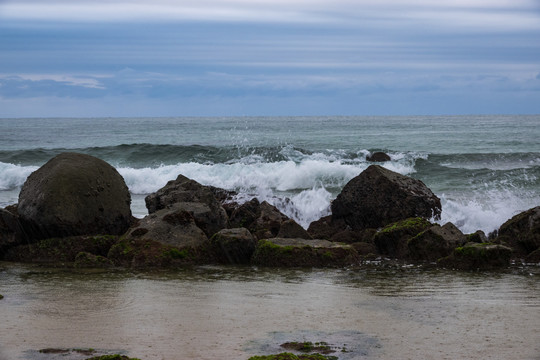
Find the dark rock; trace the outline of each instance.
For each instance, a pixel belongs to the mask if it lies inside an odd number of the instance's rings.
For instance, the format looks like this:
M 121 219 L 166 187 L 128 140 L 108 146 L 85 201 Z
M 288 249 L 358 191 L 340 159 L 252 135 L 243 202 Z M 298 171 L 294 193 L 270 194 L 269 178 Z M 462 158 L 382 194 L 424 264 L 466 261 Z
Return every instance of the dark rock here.
M 371 165 L 366 170 L 346 184 L 342 191 L 331 204 L 333 221 L 343 219 L 354 230 L 369 228 L 378 228 L 393 222 L 412 217 L 435 218 L 440 217 L 441 209 L 440 199 L 436 196 L 420 181 L 394 172 L 377 165 Z
M 498 232 L 498 240 L 507 244 L 513 248 L 516 256 L 525 257 L 540 247 L 540 206 L 539 206 L 520 213 L 504 223 L 500 228 Z
M 193 215 L 189 212 L 185 210 L 185 203 L 178 203 L 170 205 L 166 208 L 158 210 L 141 219 L 138 226 L 130 228 L 126 234 L 126 239 L 148 240 L 152 240 L 166 245 L 170 245 L 178 248 L 191 247 L 199 247 L 204 245 L 208 242 L 208 238 L 204 231 L 199 228 Z
M 288 219 L 281 223 L 277 237 L 284 238 L 293 238 L 312 239 L 311 235 L 301 226 L 292 219 Z
M 137 268 L 174 268 L 197 264 L 210 263 L 214 261 L 208 247 L 202 246 L 196 248 L 188 246 L 181 248 L 165 244 L 149 239 L 126 238 L 124 237 L 111 247 L 107 256 L 115 265 L 119 266 Z
M 348 229 L 339 232 L 333 235 L 330 239 L 330 241 L 335 242 L 349 243 L 349 244 L 353 243 L 362 242 L 373 243 L 373 239 L 378 230 L 374 229 L 367 229 L 355 231 Z
M 0 258 L 5 251 L 10 248 L 21 244 L 23 239 L 22 230 L 19 221 L 18 216 L 9 211 L 4 209 L 0 209 Z
M 474 233 L 466 235 L 467 239 L 467 242 L 483 243 L 488 242 L 488 238 L 482 230 L 479 230 Z
M 110 249 L 116 242 L 119 237 L 110 235 L 97 235 L 95 236 L 79 236 L 59 238 L 43 239 L 30 244 L 26 243 L 12 248 L 6 251 L 5 260 L 12 261 L 34 263 L 45 263 L 54 264 L 73 263 L 79 253 L 83 252 L 92 254 L 96 256 L 106 257 Z
M 282 213 L 274 206 L 265 201 L 261 203 L 255 198 L 238 207 L 232 214 L 230 218 L 230 223 L 231 227 L 245 227 L 258 239 L 275 237 L 279 234 L 282 224 L 290 219 Z M 291 227 L 290 223 L 285 226 Z
M 526 260 L 527 263 L 540 264 L 540 248 L 536 250 L 527 255 Z
M 359 261 L 359 257 L 355 249 L 350 245 L 334 243 L 326 240 L 316 240 L 273 238 L 259 241 L 252 259 L 253 264 L 262 266 L 281 267 L 339 267 L 354 264 Z
M 438 261 L 438 264 L 442 266 L 465 270 L 485 270 L 509 266 L 512 250 L 508 247 L 499 244 L 485 243 L 474 243 L 470 242 L 461 247 L 457 247 L 448 257 L 443 258 Z
M 29 176 L 22 188 L 19 197 L 18 212 L 26 233 L 30 239 L 38 239 L 79 235 L 110 234 L 120 234 L 126 231 L 131 222 L 130 193 L 122 177 L 114 168 L 104 161 L 88 155 L 73 153 L 64 153 L 55 157 Z
M 379 253 L 394 258 L 406 258 L 408 255 L 408 249 L 407 245 L 408 241 L 433 225 L 428 221 L 419 217 L 415 217 L 389 224 L 374 235 L 373 241 L 377 248 Z
M 384 162 L 391 161 L 391 159 L 389 155 L 383 152 L 376 152 L 372 154 L 367 156 L 366 155 L 366 160 L 370 162 Z
M 216 198 L 215 194 L 219 193 L 218 189 L 202 185 L 197 182 L 179 174 L 176 180 L 168 182 L 165 187 L 152 194 L 148 195 L 145 199 L 146 205 L 150 215 L 169 206 L 181 203 L 183 208 L 187 211 L 192 214 L 198 225 L 205 232 L 207 236 L 211 236 L 220 230 L 228 227 L 228 216 L 221 204 Z
M 232 213 L 229 220 L 231 227 L 237 228 L 242 227 L 250 227 L 260 215 L 260 203 L 257 198 L 253 198 L 252 200 L 248 201 L 241 205 L 235 208 Z
M 456 226 L 451 223 L 448 223 L 442 226 L 435 225 L 422 232 L 407 242 L 410 257 L 416 260 L 435 261 L 439 259 L 450 255 L 455 248 L 461 246 L 466 243 L 466 237 Z
M 358 254 L 362 256 L 373 255 L 377 254 L 377 250 L 376 246 L 372 243 L 362 242 L 357 242 L 351 244 Z
M 343 219 L 338 219 L 334 220 L 331 215 L 329 215 L 312 222 L 308 227 L 307 231 L 311 236 L 312 238 L 329 240 L 336 234 L 346 230 L 350 230 L 350 228 Z
M 76 255 L 75 260 L 74 266 L 77 268 L 105 268 L 112 267 L 113 265 L 112 261 L 105 257 L 99 255 L 95 255 L 87 252 L 81 252 Z
M 211 239 L 212 244 L 220 256 L 219 257 L 222 261 L 233 264 L 248 264 L 255 250 L 257 242 L 247 228 L 235 228 L 233 229 L 224 229 L 214 235 Z

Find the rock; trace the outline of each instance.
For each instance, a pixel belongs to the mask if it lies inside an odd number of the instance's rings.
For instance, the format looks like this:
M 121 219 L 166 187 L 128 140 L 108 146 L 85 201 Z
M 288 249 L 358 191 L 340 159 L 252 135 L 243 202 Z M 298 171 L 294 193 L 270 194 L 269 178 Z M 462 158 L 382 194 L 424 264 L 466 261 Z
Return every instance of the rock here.
M 137 268 L 173 268 L 196 264 L 211 263 L 213 258 L 207 247 L 203 246 L 195 248 L 189 247 L 179 248 L 149 239 L 123 238 L 111 247 L 107 256 L 115 265 L 119 266 Z
M 359 257 L 355 249 L 350 245 L 334 243 L 326 240 L 286 239 L 284 238 L 273 238 L 260 240 L 251 261 L 255 265 L 277 267 L 339 267 L 354 264 L 359 261 Z
M 235 208 L 232 212 L 229 220 L 231 227 L 239 228 L 243 227 L 250 228 L 251 226 L 256 220 L 260 215 L 260 203 L 257 198 L 253 198 L 252 200 L 248 201 L 241 205 Z
M 369 228 L 378 228 L 393 222 L 406 219 L 411 217 L 440 218 L 441 208 L 440 199 L 436 196 L 420 181 L 394 172 L 377 165 L 371 165 L 359 175 L 347 183 L 342 191 L 332 203 L 332 221 L 343 219 L 354 230 Z
M 0 209 L 0 258 L 6 250 L 10 248 L 21 244 L 23 238 L 21 228 L 19 222 L 18 216 L 9 211 L 4 209 Z
M 181 203 L 184 209 L 191 213 L 200 228 L 205 232 L 207 236 L 211 236 L 220 230 L 228 227 L 228 216 L 221 204 L 216 198 L 215 194 L 223 194 L 216 188 L 201 185 L 201 184 L 180 174 L 175 181 L 170 181 L 162 188 L 156 192 L 147 196 L 145 200 L 149 213 L 152 214 L 169 206 Z
M 461 247 L 457 247 L 450 256 L 443 258 L 438 261 L 438 264 L 442 266 L 465 270 L 484 270 L 509 266 L 512 250 L 508 247 L 499 244 L 485 243 L 474 243 L 470 242 Z
M 194 216 L 189 212 L 185 210 L 184 203 L 177 203 L 156 211 L 148 215 L 139 221 L 138 225 L 129 229 L 125 236 L 127 239 L 148 240 L 152 240 L 166 245 L 170 245 L 179 248 L 189 247 L 196 248 L 207 244 L 208 238 L 204 231 L 197 226 Z
M 350 230 L 350 228 L 343 219 L 334 220 L 331 215 L 329 215 L 312 222 L 308 227 L 307 231 L 311 236 L 312 238 L 329 240 L 336 234 L 345 230 Z
M 527 255 L 526 259 L 526 263 L 540 264 L 540 248 L 536 250 Z
M 480 243 L 488 242 L 488 238 L 482 230 L 479 230 L 474 233 L 466 235 L 467 239 L 467 242 L 471 242 Z
M 98 235 L 94 236 L 79 236 L 58 238 L 42 239 L 35 242 L 13 247 L 6 251 L 5 260 L 12 261 L 34 263 L 63 264 L 75 262 L 76 256 L 82 252 L 103 257 L 107 256 L 109 250 L 116 242 L 119 237 L 111 235 Z
M 366 160 L 370 162 L 384 162 L 391 161 L 391 159 L 389 155 L 383 152 L 375 152 L 370 155 L 366 156 Z
M 379 253 L 394 258 L 398 258 L 402 259 L 408 257 L 408 249 L 407 245 L 408 241 L 428 228 L 433 225 L 428 221 L 419 217 L 415 217 L 389 224 L 374 235 L 373 241 L 377 248 Z
M 362 256 L 374 255 L 377 254 L 377 250 L 376 246 L 372 243 L 362 242 L 356 242 L 351 244 L 358 254 Z
M 351 244 L 352 243 L 362 242 L 373 243 L 373 239 L 378 230 L 374 229 L 367 229 L 355 231 L 347 229 L 339 232 L 333 235 L 330 239 L 330 241 L 335 242 L 339 242 Z
M 250 261 L 255 249 L 257 242 L 247 228 L 235 228 L 233 229 L 224 229 L 215 234 L 211 239 L 211 243 L 218 252 L 218 256 L 222 261 L 233 264 L 248 264 Z
M 466 243 L 466 237 L 453 223 L 447 223 L 441 227 L 438 225 L 434 225 L 411 239 L 407 242 L 410 257 L 416 260 L 435 261 L 439 259 L 450 255 L 455 248 L 461 246 Z
M 525 257 L 540 247 L 540 206 L 539 206 L 520 213 L 504 223 L 500 228 L 498 232 L 498 240 L 511 246 L 514 250 L 516 256 Z
M 132 219 L 130 205 L 131 199 L 129 191 L 122 177 L 114 168 L 104 161 L 88 155 L 73 153 L 62 153 L 52 159 L 28 177 L 21 190 L 19 197 L 18 212 L 26 233 L 30 239 L 38 239 L 79 235 L 112 234 L 120 234 L 126 231 Z
M 293 238 L 312 239 L 311 235 L 295 221 L 291 219 L 287 219 L 281 223 L 277 237 L 284 238 Z
M 275 237 L 279 234 L 282 224 L 290 219 L 282 213 L 274 206 L 265 201 L 261 203 L 255 198 L 250 201 L 243 204 L 234 210 L 230 218 L 230 223 L 231 227 L 245 227 L 258 239 Z M 295 225 L 288 224 L 289 229 Z
M 112 267 L 113 265 L 112 261 L 104 257 L 99 255 L 95 255 L 87 252 L 81 252 L 76 255 L 75 260 L 74 266 L 77 268 L 105 268 Z

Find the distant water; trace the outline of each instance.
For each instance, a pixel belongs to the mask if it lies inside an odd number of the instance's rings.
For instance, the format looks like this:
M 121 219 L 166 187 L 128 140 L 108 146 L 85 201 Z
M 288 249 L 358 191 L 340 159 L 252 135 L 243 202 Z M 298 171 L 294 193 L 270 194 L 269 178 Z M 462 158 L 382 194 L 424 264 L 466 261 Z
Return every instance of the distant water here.
M 313 221 L 329 213 L 329 205 L 346 183 L 369 166 L 365 155 L 375 151 L 386 151 L 393 160 L 382 165 L 392 170 L 420 179 L 442 199 L 443 210 L 441 223 L 452 221 L 465 233 L 480 229 L 489 232 L 517 213 L 540 204 L 540 115 L 518 116 L 480 116 L 362 117 L 268 117 L 208 118 L 97 118 L 75 119 L 0 119 L 0 208 L 17 202 L 20 188 L 29 174 L 58 153 L 72 151 L 90 154 L 106 160 L 122 174 L 133 196 L 132 208 L 135 216 L 145 216 L 144 196 L 159 189 L 180 173 L 203 184 L 237 191 L 240 202 L 254 197 L 271 202 L 306 227 Z M 285 197 L 291 198 L 290 202 L 279 201 Z

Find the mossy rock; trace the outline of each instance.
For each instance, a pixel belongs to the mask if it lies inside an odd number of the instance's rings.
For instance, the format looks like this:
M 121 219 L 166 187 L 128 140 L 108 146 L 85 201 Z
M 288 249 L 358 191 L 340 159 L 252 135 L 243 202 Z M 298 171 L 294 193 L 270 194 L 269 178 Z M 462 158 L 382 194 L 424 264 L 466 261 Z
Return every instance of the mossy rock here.
M 340 267 L 354 264 L 359 262 L 359 257 L 356 251 L 352 246 L 345 244 L 333 243 L 326 240 L 315 240 L 280 238 L 273 238 L 259 241 L 251 262 L 255 265 L 275 267 Z
M 318 353 L 312 354 L 304 354 L 296 355 L 292 353 L 285 352 L 282 353 L 271 355 L 254 356 L 249 358 L 249 360 L 335 360 L 339 359 L 335 356 L 331 356 L 323 355 Z
M 156 241 L 145 239 L 139 239 L 123 238 L 112 246 L 107 257 L 117 266 L 137 268 L 174 268 L 203 263 L 213 262 L 211 252 L 206 248 L 193 248 L 189 247 L 179 248 Z
M 13 261 L 35 263 L 47 263 L 51 264 L 60 263 L 71 263 L 75 262 L 77 255 L 82 252 L 88 253 L 97 256 L 106 257 L 112 245 L 118 240 L 118 236 L 108 235 L 98 235 L 94 236 L 79 236 L 60 238 L 52 238 L 40 240 L 34 243 L 19 246 L 9 249 L 5 256 L 5 260 Z
M 443 226 L 435 225 L 430 227 L 414 237 L 407 241 L 409 257 L 415 260 L 428 261 L 436 261 L 441 258 L 449 256 L 456 247 L 461 246 L 466 243 L 466 237 L 453 223 L 447 223 Z
M 415 217 L 399 221 L 388 225 L 383 228 L 373 236 L 373 241 L 376 246 L 379 253 L 386 255 L 393 258 L 405 258 L 408 254 L 407 241 L 416 236 L 423 231 L 432 226 L 430 222 L 420 217 Z
M 137 358 L 131 358 L 127 356 L 123 355 L 115 354 L 113 355 L 106 355 L 96 356 L 91 358 L 85 359 L 88 360 L 141 360 Z
M 455 248 L 453 252 L 450 256 L 443 258 L 438 261 L 438 264 L 442 266 L 465 270 L 484 270 L 505 267 L 509 266 L 512 253 L 512 249 L 504 245 L 489 243 L 474 243 L 470 242 L 460 247 Z
M 516 256 L 524 257 L 536 250 L 540 248 L 540 206 L 539 206 L 523 212 L 513 217 L 502 225 L 501 226 L 498 232 L 498 241 L 506 243 L 513 248 Z
M 220 262 L 235 264 L 249 264 L 257 244 L 256 240 L 247 228 L 235 228 L 233 229 L 224 229 L 215 234 L 210 240 L 213 248 Z
M 112 261 L 104 257 L 99 255 L 95 255 L 87 252 L 81 252 L 76 255 L 75 260 L 74 266 L 77 268 L 105 268 L 112 267 L 113 265 Z

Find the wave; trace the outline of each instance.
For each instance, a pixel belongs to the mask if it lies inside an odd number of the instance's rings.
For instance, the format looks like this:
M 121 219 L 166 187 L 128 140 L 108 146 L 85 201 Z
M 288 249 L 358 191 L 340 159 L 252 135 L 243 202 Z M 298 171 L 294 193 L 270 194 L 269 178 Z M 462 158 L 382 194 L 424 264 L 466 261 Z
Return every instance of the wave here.
M 462 154 L 440 155 L 431 155 L 432 161 L 433 161 L 444 167 L 450 168 L 472 170 L 479 170 L 483 169 L 492 170 L 504 170 L 527 169 L 540 166 L 540 154 L 535 152 L 528 153 L 478 153 Z
M 144 196 L 156 191 L 181 174 L 204 184 L 237 191 L 239 203 L 255 197 L 270 202 L 305 227 L 315 220 L 330 213 L 330 203 L 350 179 L 359 174 L 370 165 L 364 158 L 371 152 L 365 149 L 354 151 L 337 150 L 311 151 L 289 145 L 273 147 L 227 147 L 135 144 L 81 149 L 113 164 L 124 178 L 133 196 L 135 215 L 141 217 L 145 215 Z M 396 172 L 419 178 L 442 199 L 443 209 L 441 222 L 452 221 L 464 232 L 472 232 L 479 229 L 489 232 L 495 229 L 514 214 L 540 204 L 538 153 L 506 154 L 467 154 L 449 155 L 388 151 L 391 161 L 381 165 Z M 8 158 L 14 162 L 0 162 L 0 206 L 4 207 L 13 201 L 28 175 L 40 165 L 62 149 L 35 149 L 12 152 L 0 152 L 0 160 Z
M 29 175 L 39 167 L 35 166 L 23 166 L 0 162 L 0 191 L 14 190 L 21 187 Z

